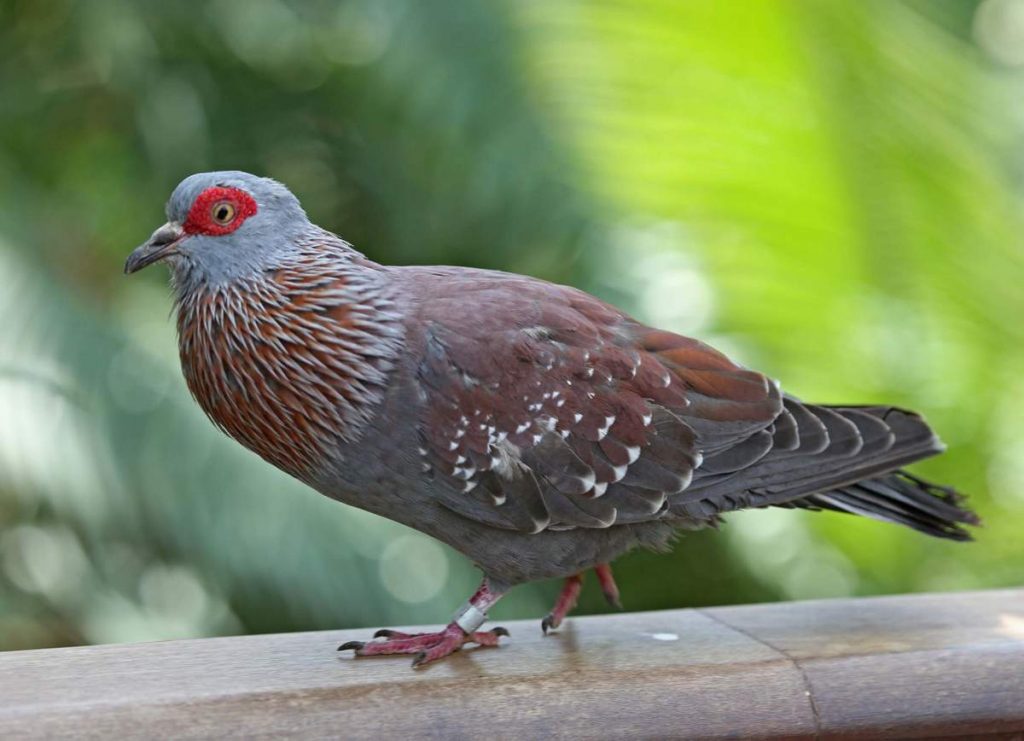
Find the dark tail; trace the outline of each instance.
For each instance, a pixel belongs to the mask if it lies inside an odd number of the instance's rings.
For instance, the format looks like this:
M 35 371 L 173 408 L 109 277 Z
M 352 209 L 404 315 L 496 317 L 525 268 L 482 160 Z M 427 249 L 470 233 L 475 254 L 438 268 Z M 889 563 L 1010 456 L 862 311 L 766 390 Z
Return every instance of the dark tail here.
M 811 509 L 826 509 L 866 516 L 875 519 L 904 525 L 931 536 L 960 541 L 972 540 L 971 534 L 960 525 L 980 525 L 980 520 L 976 515 L 962 505 L 965 498 L 953 489 L 928 482 L 901 469 L 889 475 L 864 480 L 852 485 L 808 497 L 792 502 L 793 506 Z
M 901 469 L 906 465 L 942 452 L 945 448 L 919 414 L 895 408 L 874 406 L 824 406 L 807 404 L 786 396 L 783 413 L 772 428 L 773 444 L 768 452 L 750 466 L 696 477 L 690 488 L 673 498 L 672 508 L 681 514 L 706 516 L 742 508 L 772 506 L 841 511 L 904 525 L 933 536 L 956 540 L 970 540 L 970 534 L 961 526 L 980 524 L 977 516 L 963 505 L 964 498 L 953 489 L 931 484 Z

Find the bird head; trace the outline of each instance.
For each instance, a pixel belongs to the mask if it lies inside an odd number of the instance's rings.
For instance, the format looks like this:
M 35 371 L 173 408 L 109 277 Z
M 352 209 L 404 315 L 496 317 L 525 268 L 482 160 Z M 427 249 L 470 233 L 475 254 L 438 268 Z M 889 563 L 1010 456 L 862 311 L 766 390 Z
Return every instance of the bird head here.
M 311 225 L 297 198 L 283 185 L 273 180 L 238 171 L 222 171 L 194 174 L 183 180 L 174 190 L 166 206 L 167 223 L 157 229 L 147 241 L 132 252 L 125 263 L 125 273 L 133 273 L 155 262 L 168 261 L 178 278 L 187 276 L 211 284 L 220 284 L 255 275 L 279 265 L 294 249 L 295 242 Z

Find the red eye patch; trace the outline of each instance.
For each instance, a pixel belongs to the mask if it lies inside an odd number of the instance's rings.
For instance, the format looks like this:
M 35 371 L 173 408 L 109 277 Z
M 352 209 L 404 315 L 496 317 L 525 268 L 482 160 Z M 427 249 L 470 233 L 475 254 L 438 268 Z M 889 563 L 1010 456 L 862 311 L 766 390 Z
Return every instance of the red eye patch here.
M 245 220 L 257 213 L 257 205 L 254 199 L 246 192 L 240 189 L 228 187 L 211 187 L 200 193 L 193 203 L 183 227 L 184 231 L 189 234 L 203 234 L 213 236 L 225 235 L 233 232 L 240 227 Z

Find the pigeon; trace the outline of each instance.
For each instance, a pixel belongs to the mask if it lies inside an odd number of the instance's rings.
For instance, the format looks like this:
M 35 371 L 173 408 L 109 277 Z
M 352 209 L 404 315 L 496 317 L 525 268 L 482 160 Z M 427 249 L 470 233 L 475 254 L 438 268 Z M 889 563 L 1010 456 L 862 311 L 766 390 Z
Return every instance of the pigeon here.
M 382 629 L 369 641 L 343 644 L 359 656 L 410 654 L 416 667 L 449 655 L 467 645 L 496 646 L 506 629 L 482 630 L 490 608 L 514 585 L 545 579 L 565 579 L 562 592 L 541 627 L 556 629 L 575 605 L 586 570 L 594 569 L 608 602 L 620 603 L 610 562 L 634 548 L 665 550 L 679 532 L 718 525 L 724 514 L 742 509 L 776 507 L 838 511 L 896 523 L 935 537 L 964 541 L 978 520 L 954 489 L 925 481 L 902 468 L 945 449 L 919 414 L 887 405 L 811 405 L 789 394 L 767 375 L 740 366 L 705 343 L 641 323 L 615 307 L 574 288 L 512 273 L 447 266 L 388 266 L 373 262 L 340 237 L 311 223 L 295 195 L 275 180 L 238 171 L 193 174 L 177 185 L 166 207 L 167 222 L 126 259 L 126 274 L 160 261 L 169 265 L 175 300 L 181 367 L 191 394 L 215 425 L 247 448 L 325 496 L 414 528 L 466 555 L 483 573 L 482 584 L 441 631 L 412 634 Z

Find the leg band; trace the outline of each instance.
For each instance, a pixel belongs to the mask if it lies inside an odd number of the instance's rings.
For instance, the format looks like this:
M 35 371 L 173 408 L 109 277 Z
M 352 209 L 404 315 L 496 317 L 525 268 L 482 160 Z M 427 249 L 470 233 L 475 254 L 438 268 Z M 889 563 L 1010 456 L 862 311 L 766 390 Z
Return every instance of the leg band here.
M 453 622 L 468 635 L 477 631 L 487 620 L 487 615 L 472 603 L 467 601 L 455 614 L 453 618 Z

